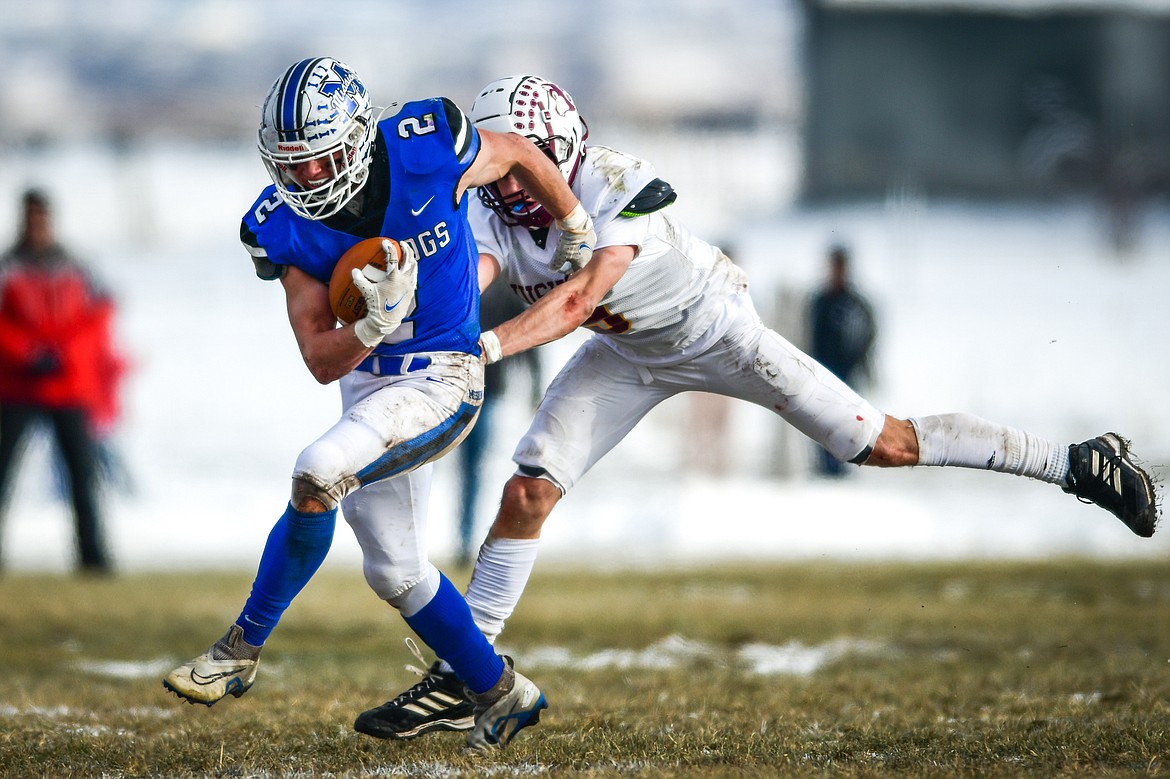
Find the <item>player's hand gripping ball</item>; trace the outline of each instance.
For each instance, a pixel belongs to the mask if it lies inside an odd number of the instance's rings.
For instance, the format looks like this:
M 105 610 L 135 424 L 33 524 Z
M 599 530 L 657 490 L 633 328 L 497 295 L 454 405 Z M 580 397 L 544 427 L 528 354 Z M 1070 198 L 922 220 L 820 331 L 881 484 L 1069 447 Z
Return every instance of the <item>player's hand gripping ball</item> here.
M 348 249 L 337 262 L 331 275 L 329 286 L 329 299 L 332 310 L 339 322 L 348 324 L 364 317 L 367 311 L 366 301 L 362 293 L 353 282 L 352 269 L 359 269 L 366 278 L 375 283 L 384 279 L 388 264 L 388 256 L 382 241 L 389 241 L 391 253 L 401 268 L 404 255 L 402 248 L 396 240 L 379 237 L 363 240 Z

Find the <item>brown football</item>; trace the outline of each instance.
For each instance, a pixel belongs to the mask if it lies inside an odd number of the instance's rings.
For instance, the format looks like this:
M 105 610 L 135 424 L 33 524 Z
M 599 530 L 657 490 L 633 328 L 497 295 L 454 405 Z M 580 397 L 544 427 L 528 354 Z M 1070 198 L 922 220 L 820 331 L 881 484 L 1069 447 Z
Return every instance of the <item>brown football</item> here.
M 356 268 L 373 281 L 379 278 L 381 274 L 365 272 L 367 268 L 384 272 L 386 268 L 386 255 L 381 246 L 384 240 L 390 240 L 394 245 L 395 253 L 401 258 L 401 251 L 395 240 L 376 237 L 360 241 L 346 251 L 336 263 L 329 282 L 329 299 L 332 310 L 339 322 L 347 324 L 366 316 L 366 302 L 360 291 L 353 283 L 351 271 Z

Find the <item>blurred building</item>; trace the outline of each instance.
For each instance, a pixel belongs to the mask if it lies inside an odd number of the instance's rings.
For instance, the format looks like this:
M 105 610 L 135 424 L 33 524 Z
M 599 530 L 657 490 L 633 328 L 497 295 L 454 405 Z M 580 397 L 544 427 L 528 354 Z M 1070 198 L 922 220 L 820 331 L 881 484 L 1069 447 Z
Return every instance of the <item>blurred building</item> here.
M 265 174 L 252 150 L 260 103 L 275 77 L 299 57 L 329 53 L 357 69 L 378 106 L 440 94 L 469 109 L 481 85 L 508 73 L 538 73 L 567 87 L 577 100 L 591 128 L 591 142 L 614 146 L 651 160 L 680 193 L 679 208 L 704 232 L 728 231 L 732 222 L 768 215 L 792 202 L 800 172 L 798 134 L 801 106 L 799 0 L 741 0 L 734 15 L 709 0 L 648 0 L 633 4 L 612 0 L 517 0 L 498 7 L 473 0 L 449 0 L 439 5 L 371 0 L 289 0 L 277 6 L 263 0 L 44 0 L 32 3 L 1 0 L 0 59 L 8 66 L 9 110 L 0 126 L 0 158 L 16 188 L 39 177 L 55 158 L 82 146 L 112 157 L 115 174 L 104 179 L 125 182 L 116 196 L 137 215 L 121 223 L 142 226 L 126 237 L 145 242 L 161 232 L 147 176 L 160 176 L 172 156 L 237 151 L 241 158 L 218 171 L 242 169 L 261 182 Z M 100 183 L 69 180 L 66 193 Z
M 306 0 L 288 0 L 277 7 L 263 0 L 157 0 L 41 0 L 35 4 L 1 0 L 4 22 L 0 27 L 0 59 L 9 65 L 15 110 L 0 127 L 0 144 L 51 143 L 76 140 L 161 138 L 251 142 L 261 100 L 275 77 L 298 58 L 329 53 L 357 68 L 378 105 L 443 94 L 468 109 L 480 86 L 507 73 L 535 72 L 561 83 L 586 104 L 599 127 L 618 123 L 681 129 L 755 125 L 785 118 L 797 108 L 793 30 L 799 0 L 743 0 L 734 16 L 708 0 L 650 0 L 632 5 L 614 0 L 595 0 L 586 6 L 569 0 L 518 0 L 498 8 L 472 0 L 446 0 L 441 9 L 419 3 L 340 0 L 324 5 Z
M 802 194 L 807 201 L 881 197 L 903 189 L 919 195 L 1027 199 L 1086 195 L 1103 200 L 1122 222 L 1138 203 L 1170 192 L 1170 2 L 1162 0 L 805 0 L 807 100 L 804 130 L 805 166 Z

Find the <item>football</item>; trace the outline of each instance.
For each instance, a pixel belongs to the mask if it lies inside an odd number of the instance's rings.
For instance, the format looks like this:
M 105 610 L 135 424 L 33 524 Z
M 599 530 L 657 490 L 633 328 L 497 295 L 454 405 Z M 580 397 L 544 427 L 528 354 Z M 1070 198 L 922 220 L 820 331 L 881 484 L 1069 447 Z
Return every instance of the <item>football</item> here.
M 364 317 L 366 313 L 366 302 L 361 292 L 353 283 L 351 271 L 356 268 L 362 271 L 365 276 L 372 281 L 381 280 L 387 268 L 386 255 L 382 247 L 383 240 L 390 240 L 398 257 L 402 258 L 402 252 L 396 240 L 376 237 L 360 241 L 345 252 L 336 263 L 329 282 L 329 299 L 332 310 L 338 321 L 348 324 Z

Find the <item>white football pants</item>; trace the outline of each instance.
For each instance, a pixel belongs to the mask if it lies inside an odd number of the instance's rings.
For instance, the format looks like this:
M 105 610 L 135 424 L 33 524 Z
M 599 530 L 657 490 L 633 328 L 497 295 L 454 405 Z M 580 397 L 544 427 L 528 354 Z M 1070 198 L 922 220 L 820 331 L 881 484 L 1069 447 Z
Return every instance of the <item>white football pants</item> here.
M 727 313 L 731 321 L 723 336 L 704 353 L 674 365 L 641 365 L 615 352 L 607 343 L 607 337 L 596 335 L 580 347 L 550 384 L 528 430 L 516 448 L 513 459 L 520 466 L 544 469 L 553 483 L 566 493 L 595 463 L 621 441 L 650 410 L 668 398 L 685 391 L 703 391 L 738 398 L 769 409 L 844 462 L 866 454 L 875 443 L 884 423 L 885 415 L 826 369 L 762 322 L 746 292 L 729 296 Z
M 427 514 L 433 461 L 450 451 L 467 435 L 473 425 L 483 398 L 483 363 L 478 357 L 461 353 L 429 353 L 430 366 L 404 374 L 380 375 L 355 370 L 341 379 L 343 418 L 299 455 L 293 477 L 306 480 L 339 499 L 343 514 L 363 551 L 365 579 L 380 598 L 392 601 L 427 578 L 432 570 L 427 557 Z

